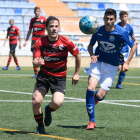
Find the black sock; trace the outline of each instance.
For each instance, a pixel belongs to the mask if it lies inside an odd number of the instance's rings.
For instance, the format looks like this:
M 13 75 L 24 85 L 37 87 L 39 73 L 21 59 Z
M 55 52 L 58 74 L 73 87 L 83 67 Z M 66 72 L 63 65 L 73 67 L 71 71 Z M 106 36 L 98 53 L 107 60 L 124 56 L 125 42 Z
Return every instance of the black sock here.
M 49 113 L 55 111 L 54 109 L 53 111 L 53 109 L 49 107 L 49 104 L 46 109 L 46 112 Z
M 44 127 L 43 120 L 43 112 L 42 114 L 34 115 L 34 117 L 36 121 L 37 122 L 39 127 L 43 127 L 42 126 Z

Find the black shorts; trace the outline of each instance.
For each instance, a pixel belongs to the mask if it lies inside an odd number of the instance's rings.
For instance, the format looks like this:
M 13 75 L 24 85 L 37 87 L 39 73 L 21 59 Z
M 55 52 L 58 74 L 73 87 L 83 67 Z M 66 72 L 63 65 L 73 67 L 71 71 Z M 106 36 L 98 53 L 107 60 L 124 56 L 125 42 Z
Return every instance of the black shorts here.
M 32 40 L 31 43 L 31 52 L 34 52 L 34 45 L 36 41 L 37 40 Z
M 10 53 L 15 53 L 15 51 L 17 44 L 10 44 Z
M 41 71 L 40 70 L 36 79 L 37 81 L 35 85 L 35 86 L 48 92 L 49 88 L 52 94 L 55 92 L 60 92 L 64 94 L 65 96 L 66 86 L 66 77 L 55 77 L 47 75 Z

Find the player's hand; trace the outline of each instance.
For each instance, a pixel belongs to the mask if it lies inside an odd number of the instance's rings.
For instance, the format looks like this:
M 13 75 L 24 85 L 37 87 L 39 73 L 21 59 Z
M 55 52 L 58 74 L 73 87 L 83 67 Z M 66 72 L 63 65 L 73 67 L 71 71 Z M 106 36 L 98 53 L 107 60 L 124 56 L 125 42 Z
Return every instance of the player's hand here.
M 129 70 L 129 64 L 125 62 L 124 63 L 122 67 L 122 71 L 125 72 Z
M 5 47 L 5 44 L 2 45 Z
M 98 55 L 92 55 L 91 58 L 91 63 L 95 63 L 99 61 L 96 59 L 100 56 Z
M 72 85 L 76 85 L 78 83 L 79 79 L 79 74 L 74 74 L 74 76 L 72 78 Z
M 39 66 L 45 65 L 45 62 L 43 58 L 41 56 L 38 61 Z
M 21 49 L 21 43 L 19 46 L 19 49 Z
M 27 41 L 25 41 L 25 44 L 24 42 L 23 47 L 25 47 L 27 43 Z

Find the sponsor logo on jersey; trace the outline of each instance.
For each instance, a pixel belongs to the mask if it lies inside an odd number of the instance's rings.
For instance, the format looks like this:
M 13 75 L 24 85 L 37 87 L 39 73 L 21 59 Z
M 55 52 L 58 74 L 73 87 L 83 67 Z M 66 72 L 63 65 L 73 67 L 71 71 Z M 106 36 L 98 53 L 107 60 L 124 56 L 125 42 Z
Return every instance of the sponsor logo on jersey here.
M 99 47 L 100 50 L 105 52 L 108 53 L 114 53 L 118 51 L 116 50 L 115 49 L 115 45 L 111 43 L 103 41 L 99 41 L 99 42 L 101 45 L 100 49 Z
M 112 35 L 111 34 L 109 40 L 112 41 L 116 40 L 114 39 L 116 38 Z
M 59 58 L 55 58 L 47 57 L 45 55 L 44 60 L 47 61 L 53 61 L 51 60 L 55 61 L 59 60 L 57 61 L 61 60 Z

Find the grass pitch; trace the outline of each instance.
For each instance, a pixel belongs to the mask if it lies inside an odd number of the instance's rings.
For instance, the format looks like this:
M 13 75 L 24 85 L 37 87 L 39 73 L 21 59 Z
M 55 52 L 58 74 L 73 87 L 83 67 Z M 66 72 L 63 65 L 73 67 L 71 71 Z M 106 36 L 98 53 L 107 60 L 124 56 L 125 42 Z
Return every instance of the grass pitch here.
M 57 139 L 72 140 L 72 139 L 83 140 L 140 140 L 140 134 L 139 132 L 140 128 L 140 84 L 140 69 L 131 68 L 127 73 L 124 81 L 122 85 L 125 89 L 123 90 L 116 89 L 115 87 L 117 80 L 117 76 L 115 79 L 114 84 L 108 93 L 104 101 L 97 104 L 95 108 L 95 115 L 96 123 L 97 127 L 93 130 L 86 130 L 88 120 L 88 116 L 86 110 L 85 98 L 87 85 L 87 76 L 81 67 L 80 74 L 80 81 L 76 86 L 72 86 L 71 83 L 72 76 L 74 73 L 74 68 L 68 68 L 68 73 L 66 89 L 66 97 L 65 101 L 59 110 L 52 113 L 53 120 L 51 125 L 49 127 L 45 127 L 46 131 L 46 135 L 33 135 L 37 125 L 35 121 L 33 116 L 31 99 L 34 86 L 36 80 L 31 78 L 33 75 L 33 68 L 23 68 L 19 71 L 14 71 L 14 68 L 9 68 L 8 72 L 0 70 L 0 140 L 40 140 L 38 139 L 47 140 L 53 140 Z M 49 100 L 51 100 L 51 96 L 46 96 L 42 105 L 43 112 L 45 105 L 49 103 Z M 51 95 L 50 91 L 47 95 Z

